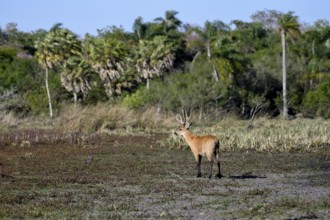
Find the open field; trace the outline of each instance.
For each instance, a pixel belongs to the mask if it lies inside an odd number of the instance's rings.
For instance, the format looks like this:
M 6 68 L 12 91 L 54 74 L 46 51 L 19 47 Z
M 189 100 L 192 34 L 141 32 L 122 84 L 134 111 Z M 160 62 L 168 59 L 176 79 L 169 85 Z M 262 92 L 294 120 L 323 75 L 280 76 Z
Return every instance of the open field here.
M 194 219 L 248 219 L 255 218 L 286 219 L 330 219 L 330 165 L 329 146 L 310 152 L 278 152 L 226 149 L 222 151 L 222 171 L 225 176 L 221 179 L 206 179 L 208 164 L 202 163 L 203 178 L 195 178 L 195 163 L 190 149 L 166 146 L 168 134 L 150 134 L 148 135 L 100 135 L 93 137 L 89 143 L 81 144 L 74 141 L 55 141 L 23 142 L 26 144 L 0 146 L 0 218 L 89 219 L 133 219 L 137 218 Z

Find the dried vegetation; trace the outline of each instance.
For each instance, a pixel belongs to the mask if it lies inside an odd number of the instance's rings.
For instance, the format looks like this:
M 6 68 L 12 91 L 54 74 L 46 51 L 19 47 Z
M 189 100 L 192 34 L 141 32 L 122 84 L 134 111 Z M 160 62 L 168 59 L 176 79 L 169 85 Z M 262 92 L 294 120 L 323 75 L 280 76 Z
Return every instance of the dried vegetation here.
M 326 120 L 297 119 L 289 121 L 261 118 L 255 119 L 253 123 L 229 117 L 219 118 L 215 121 L 205 115 L 197 114 L 190 116 L 195 125 L 192 129 L 195 134 L 216 134 L 221 142 L 222 173 L 226 176 L 220 180 L 203 178 L 195 179 L 195 163 L 192 154 L 182 140 L 172 134 L 172 129 L 178 127 L 174 115 L 152 108 L 141 111 L 110 105 L 99 105 L 94 107 L 69 106 L 56 119 L 18 118 L 13 115 L 5 115 L 0 118 L 0 218 L 21 219 L 41 218 L 46 219 L 117 219 L 154 218 L 213 219 L 310 219 L 314 218 L 328 219 L 330 207 L 330 165 L 329 136 L 330 122 Z M 206 175 L 207 164 L 202 164 L 202 173 Z

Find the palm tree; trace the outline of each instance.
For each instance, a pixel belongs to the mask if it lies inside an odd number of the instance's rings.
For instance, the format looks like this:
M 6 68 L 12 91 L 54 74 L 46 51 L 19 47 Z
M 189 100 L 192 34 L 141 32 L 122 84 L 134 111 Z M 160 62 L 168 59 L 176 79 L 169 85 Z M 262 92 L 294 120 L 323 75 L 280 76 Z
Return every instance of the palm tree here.
M 53 113 L 52 104 L 49 87 L 48 78 L 48 71 L 53 68 L 55 61 L 54 57 L 50 56 L 50 53 L 51 55 L 53 49 L 51 44 L 50 43 L 50 35 L 47 35 L 45 39 L 42 41 L 40 40 L 36 41 L 36 47 L 37 51 L 36 54 L 37 60 L 41 66 L 45 69 L 45 84 L 48 100 L 49 113 L 50 117 L 53 117 Z
M 41 66 L 45 69 L 45 84 L 47 93 L 49 110 L 50 117 L 53 117 L 53 114 L 51 98 L 49 87 L 48 78 L 48 73 L 49 69 L 53 69 L 57 66 L 64 63 L 70 56 L 75 55 L 80 55 L 81 48 L 81 44 L 77 36 L 69 30 L 61 28 L 61 24 L 56 24 L 51 29 L 46 35 L 43 39 L 37 40 L 35 44 L 37 50 L 36 55 L 37 60 Z
M 137 36 L 138 40 L 140 40 L 144 38 L 145 32 L 147 27 L 146 26 L 143 22 L 143 18 L 141 17 L 137 17 L 139 18 L 135 19 L 133 26 L 133 30 L 134 32 Z
M 165 12 L 165 18 L 157 17 L 159 18 L 154 19 L 154 21 L 158 21 L 162 25 L 164 29 L 164 33 L 166 34 L 170 31 L 172 30 L 176 30 L 177 28 L 181 26 L 182 22 L 175 16 L 179 13 L 177 11 L 171 10 Z
M 147 90 L 150 86 L 150 79 L 155 76 L 161 76 L 165 71 L 170 70 L 173 66 L 174 61 L 175 57 L 173 51 L 176 47 L 168 40 L 166 36 L 157 36 L 150 40 L 140 40 L 138 48 L 135 55 L 135 66 L 138 73 L 141 77 L 147 80 Z
M 91 89 L 90 84 L 90 80 L 91 76 L 93 73 L 91 65 L 89 64 L 87 60 L 81 57 L 73 56 L 68 59 L 65 63 L 62 69 L 61 76 L 61 83 L 64 88 L 69 92 L 72 92 L 74 97 L 74 103 L 76 104 L 78 100 L 78 94 L 82 94 L 84 100 L 87 95 L 90 89 Z
M 213 43 L 217 44 L 217 42 L 219 39 L 219 35 L 226 32 L 230 30 L 229 26 L 220 21 L 216 21 L 212 22 L 206 21 L 203 28 L 199 27 L 194 27 L 189 30 L 188 33 L 189 34 L 197 37 L 198 38 L 193 40 L 195 41 L 199 41 L 200 42 L 196 44 L 198 45 L 202 45 L 202 47 L 198 49 L 198 51 L 195 56 L 193 62 L 194 64 L 194 62 L 199 55 L 202 54 L 202 51 L 206 51 L 208 61 L 212 66 L 212 70 L 213 68 L 212 74 L 214 78 L 215 81 L 219 81 L 219 76 L 214 62 L 212 62 L 212 45 Z
M 110 98 L 114 95 L 115 89 L 113 85 L 117 82 L 124 73 L 125 65 L 125 60 L 129 53 L 129 49 L 127 45 L 123 42 L 119 40 L 109 37 L 103 38 L 94 38 L 90 37 L 86 42 L 87 52 L 92 64 L 94 71 L 99 74 L 99 76 L 105 87 L 107 96 Z
M 293 12 L 288 12 L 287 14 L 283 14 L 278 20 L 279 29 L 281 34 L 282 48 L 282 60 L 283 80 L 283 118 L 286 119 L 288 118 L 288 110 L 287 89 L 287 73 L 286 52 L 286 47 L 287 49 L 286 41 L 286 37 L 287 33 L 289 33 L 291 37 L 295 37 L 299 35 L 300 33 L 299 27 L 300 27 L 299 23 L 298 22 L 298 17 L 293 15 Z

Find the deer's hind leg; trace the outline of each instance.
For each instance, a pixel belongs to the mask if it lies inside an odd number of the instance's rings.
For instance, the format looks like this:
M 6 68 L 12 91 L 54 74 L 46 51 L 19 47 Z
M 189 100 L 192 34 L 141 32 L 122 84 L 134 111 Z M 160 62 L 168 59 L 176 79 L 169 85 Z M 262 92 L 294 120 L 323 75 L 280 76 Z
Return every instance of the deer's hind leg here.
M 201 164 L 202 156 L 198 154 L 197 154 L 195 155 L 194 155 L 197 162 L 196 171 L 197 169 L 197 176 L 196 177 L 198 178 L 202 176 L 201 171 Z
M 217 178 L 221 178 L 222 176 L 220 166 L 220 153 L 218 148 L 215 152 L 215 156 L 217 164 L 218 170 L 218 174 L 216 176 Z
M 210 167 L 209 178 L 212 178 L 213 173 L 213 169 L 214 159 L 213 153 L 209 153 L 208 155 L 207 153 L 207 157 L 210 164 Z

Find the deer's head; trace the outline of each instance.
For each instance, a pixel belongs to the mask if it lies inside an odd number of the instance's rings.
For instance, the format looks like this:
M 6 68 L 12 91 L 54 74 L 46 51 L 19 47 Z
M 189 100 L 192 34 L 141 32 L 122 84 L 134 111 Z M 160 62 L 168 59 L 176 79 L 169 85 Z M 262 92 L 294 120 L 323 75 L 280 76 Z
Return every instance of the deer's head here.
M 184 110 L 182 110 L 182 114 L 176 116 L 176 120 L 180 123 L 180 125 L 179 129 L 175 131 L 175 134 L 178 135 L 183 135 L 187 132 L 188 132 L 190 127 L 191 127 L 192 124 L 188 121 L 190 117 L 191 116 L 188 116 L 186 111 Z

